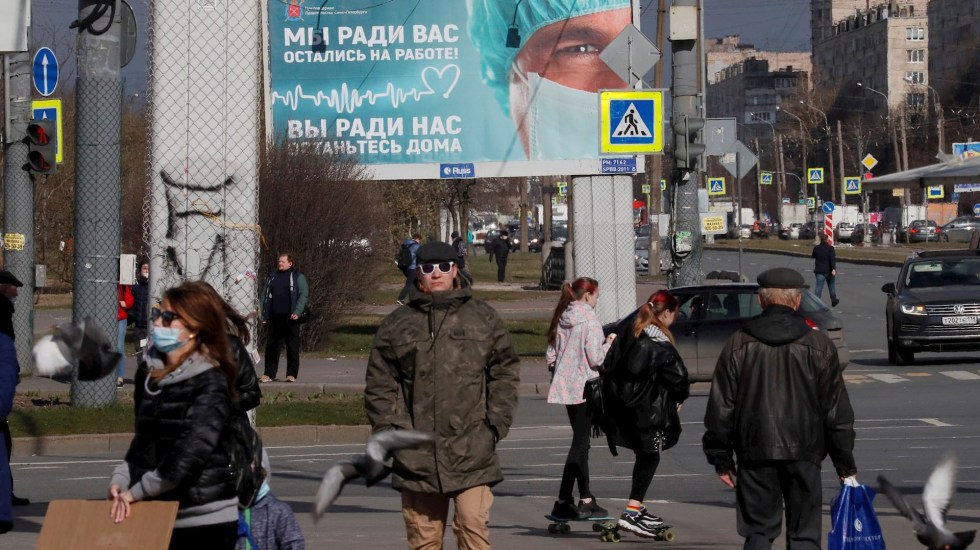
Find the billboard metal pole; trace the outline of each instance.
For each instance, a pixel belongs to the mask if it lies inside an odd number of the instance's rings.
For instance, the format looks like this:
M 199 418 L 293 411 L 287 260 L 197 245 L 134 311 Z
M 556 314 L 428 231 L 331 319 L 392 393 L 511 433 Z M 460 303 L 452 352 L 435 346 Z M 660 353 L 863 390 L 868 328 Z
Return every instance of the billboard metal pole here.
M 31 174 L 22 168 L 28 160 L 29 146 L 20 141 L 25 137 L 27 126 L 31 117 L 31 58 L 28 52 L 9 53 L 5 57 L 7 127 L 9 132 L 4 145 L 4 244 L 3 251 L 4 269 L 8 270 L 24 284 L 21 297 L 13 314 L 14 334 L 21 336 L 15 340 L 18 362 L 21 370 L 30 370 L 34 364 L 31 352 L 33 337 L 33 291 L 35 284 L 34 259 L 34 184 Z

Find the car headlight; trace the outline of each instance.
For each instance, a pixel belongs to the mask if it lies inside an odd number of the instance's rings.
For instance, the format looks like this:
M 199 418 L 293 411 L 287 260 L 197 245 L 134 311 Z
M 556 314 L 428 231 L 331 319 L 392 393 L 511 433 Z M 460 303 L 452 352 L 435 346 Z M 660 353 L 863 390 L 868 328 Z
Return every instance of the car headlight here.
M 926 310 L 924 305 L 918 304 L 900 304 L 901 310 L 904 314 L 915 315 L 926 315 Z

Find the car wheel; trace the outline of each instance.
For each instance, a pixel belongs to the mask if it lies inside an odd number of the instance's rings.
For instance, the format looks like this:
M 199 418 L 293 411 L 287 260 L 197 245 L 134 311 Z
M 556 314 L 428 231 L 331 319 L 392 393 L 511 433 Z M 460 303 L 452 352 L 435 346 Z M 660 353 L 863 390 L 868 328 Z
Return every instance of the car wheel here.
M 902 348 L 896 345 L 896 349 L 898 357 L 897 365 L 902 366 L 908 366 L 914 364 L 914 352 Z
M 898 365 L 898 359 L 897 346 L 894 341 L 889 340 L 887 343 L 888 360 L 889 364 L 894 365 Z

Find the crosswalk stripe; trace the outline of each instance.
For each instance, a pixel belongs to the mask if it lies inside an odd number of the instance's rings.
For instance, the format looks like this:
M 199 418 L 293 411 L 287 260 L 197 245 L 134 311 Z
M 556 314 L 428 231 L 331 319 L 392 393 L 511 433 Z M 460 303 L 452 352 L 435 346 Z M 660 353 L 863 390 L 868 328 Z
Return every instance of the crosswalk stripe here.
M 947 376 L 956 380 L 975 380 L 980 379 L 980 375 L 972 372 L 966 371 L 943 371 L 939 373 Z
M 897 383 L 901 382 L 910 381 L 908 379 L 901 376 L 890 374 L 869 374 L 868 377 L 882 382 L 889 383 Z

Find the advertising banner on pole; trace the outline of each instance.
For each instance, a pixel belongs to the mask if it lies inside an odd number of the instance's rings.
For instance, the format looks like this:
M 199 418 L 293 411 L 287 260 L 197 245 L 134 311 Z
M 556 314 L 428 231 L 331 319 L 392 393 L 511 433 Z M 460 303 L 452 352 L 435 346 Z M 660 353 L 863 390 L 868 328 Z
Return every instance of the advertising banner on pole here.
M 472 165 L 465 177 L 493 177 L 603 173 L 599 153 L 599 89 L 626 88 L 626 84 L 596 55 L 631 22 L 630 0 L 392 0 L 388 2 L 266 0 L 267 128 L 271 139 L 314 142 L 317 151 L 354 153 L 375 179 L 434 179 L 446 176 L 440 165 Z M 643 171 L 643 156 L 636 158 L 636 171 Z

